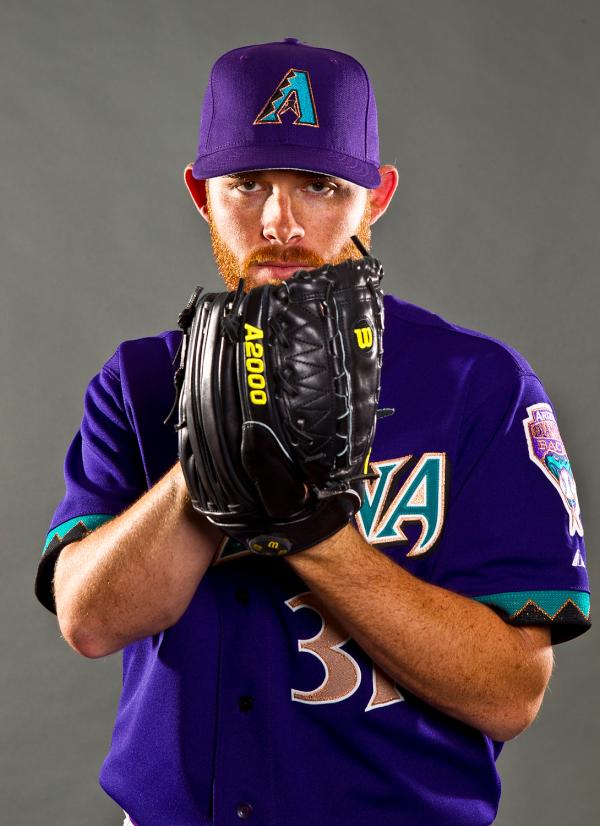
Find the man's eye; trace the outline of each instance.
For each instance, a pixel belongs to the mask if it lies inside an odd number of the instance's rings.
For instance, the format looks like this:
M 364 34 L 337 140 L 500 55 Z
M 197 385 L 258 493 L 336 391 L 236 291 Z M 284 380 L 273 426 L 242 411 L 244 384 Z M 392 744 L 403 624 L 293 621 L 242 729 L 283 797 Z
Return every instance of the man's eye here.
M 248 179 L 243 181 L 235 187 L 239 189 L 243 187 L 243 191 L 247 192 L 251 192 L 256 191 L 252 188 L 257 185 L 256 181 Z
M 325 191 L 333 191 L 333 187 L 329 184 L 327 182 L 321 181 L 316 180 L 309 183 L 308 186 L 317 187 L 317 192 L 321 193 Z

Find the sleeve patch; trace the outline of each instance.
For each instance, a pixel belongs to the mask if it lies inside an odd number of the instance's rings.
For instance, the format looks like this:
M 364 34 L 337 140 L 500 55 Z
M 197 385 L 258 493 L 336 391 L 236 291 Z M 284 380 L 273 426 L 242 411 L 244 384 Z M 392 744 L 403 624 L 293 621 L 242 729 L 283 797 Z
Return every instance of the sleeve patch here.
M 535 404 L 527 407 L 528 416 L 523 421 L 530 459 L 544 474 L 560 495 L 569 516 L 569 531 L 571 536 L 576 534 L 584 536 L 576 487 L 571 465 L 551 406 L 546 402 Z

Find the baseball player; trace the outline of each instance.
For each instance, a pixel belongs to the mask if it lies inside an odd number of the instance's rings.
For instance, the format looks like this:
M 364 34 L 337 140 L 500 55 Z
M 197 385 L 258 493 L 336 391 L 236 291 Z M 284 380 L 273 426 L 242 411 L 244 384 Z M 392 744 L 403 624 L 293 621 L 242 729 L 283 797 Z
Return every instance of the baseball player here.
M 575 482 L 551 401 L 529 363 L 511 347 L 386 293 L 380 405 L 396 411 L 377 423 L 362 503 L 354 518 L 330 537 L 293 555 L 266 559 L 232 540 L 193 509 L 178 458 L 177 432 L 163 422 L 173 403 L 173 379 L 182 332 L 174 329 L 121 343 L 86 387 L 82 423 L 65 455 L 65 492 L 52 517 L 34 588 L 37 598 L 55 614 L 67 643 L 87 658 L 123 650 L 123 685 L 111 745 L 101 769 L 99 784 L 137 826 L 226 826 L 244 820 L 264 826 L 433 824 L 477 826 L 494 822 L 501 792 L 496 762 L 504 743 L 523 732 L 537 716 L 552 669 L 552 646 L 579 636 L 590 627 L 590 603 L 583 530 Z M 376 101 L 365 69 L 349 55 L 289 39 L 230 50 L 214 63 L 204 99 L 197 160 L 185 169 L 185 181 L 196 207 L 209 226 L 214 256 L 228 291 L 244 276 L 247 288 L 289 280 L 294 272 L 359 256 L 352 234 L 370 249 L 370 226 L 385 213 L 399 181 L 395 166 L 379 164 Z

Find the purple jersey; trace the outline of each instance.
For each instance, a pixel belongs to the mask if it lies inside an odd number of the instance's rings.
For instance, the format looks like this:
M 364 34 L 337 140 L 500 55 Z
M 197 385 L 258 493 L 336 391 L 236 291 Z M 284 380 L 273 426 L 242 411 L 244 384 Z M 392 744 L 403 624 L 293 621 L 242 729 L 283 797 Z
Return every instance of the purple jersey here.
M 225 826 L 246 819 L 264 826 L 304 826 L 308 823 L 361 826 L 368 820 L 381 826 L 411 823 L 480 826 L 494 821 L 501 791 L 495 763 L 503 745 L 427 704 L 388 677 L 344 631 L 283 558 L 260 558 L 230 540 L 225 539 L 183 616 L 174 626 L 123 649 L 123 686 L 110 749 L 101 767 L 100 786 L 141 826 Z M 393 416 L 379 420 L 370 461 L 377 478 L 370 481 L 354 527 L 384 554 L 420 579 L 483 602 L 512 624 L 548 624 L 554 644 L 574 638 L 590 627 L 589 590 L 581 519 L 573 474 L 547 393 L 527 362 L 507 345 L 449 322 L 387 294 L 380 406 L 396 408 Z M 170 330 L 160 335 L 123 342 L 86 388 L 82 424 L 65 455 L 66 492 L 53 515 L 36 581 L 36 596 L 55 613 L 51 582 L 59 549 L 125 510 L 178 461 L 174 423 L 162 424 L 174 400 L 173 361 L 182 333 Z

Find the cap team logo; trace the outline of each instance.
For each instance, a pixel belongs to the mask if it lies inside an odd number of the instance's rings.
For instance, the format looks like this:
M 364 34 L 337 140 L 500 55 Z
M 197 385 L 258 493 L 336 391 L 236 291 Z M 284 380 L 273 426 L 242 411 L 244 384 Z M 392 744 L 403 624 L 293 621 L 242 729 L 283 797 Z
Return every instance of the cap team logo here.
M 539 403 L 527 407 L 528 417 L 523 420 L 530 458 L 544 473 L 560 494 L 569 515 L 569 535 L 578 534 L 583 537 L 583 530 L 575 482 L 570 463 L 552 409 L 548 403 Z
M 310 78 L 308 71 L 291 68 L 283 77 L 253 123 L 253 125 L 278 124 L 282 125 L 281 117 L 287 110 L 292 110 L 296 116 L 293 125 L 319 127 Z

